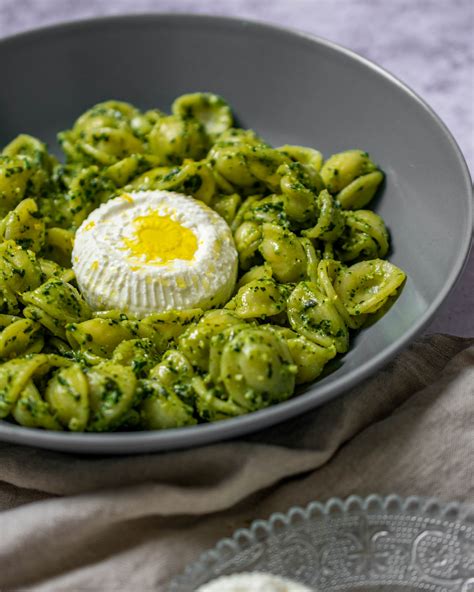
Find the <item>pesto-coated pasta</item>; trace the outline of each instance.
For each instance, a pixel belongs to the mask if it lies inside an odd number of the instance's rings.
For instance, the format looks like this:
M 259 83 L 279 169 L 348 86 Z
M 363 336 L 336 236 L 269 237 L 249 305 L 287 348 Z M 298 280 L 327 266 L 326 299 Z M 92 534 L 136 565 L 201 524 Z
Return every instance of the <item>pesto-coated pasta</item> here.
M 117 428 L 132 408 L 135 401 L 137 380 L 133 371 L 130 367 L 124 366 L 110 361 L 106 361 L 90 369 L 86 375 L 89 388 L 89 399 L 91 412 L 88 427 L 91 431 L 108 431 Z
M 29 249 L 37 253 L 41 250 L 45 243 L 46 235 L 46 229 L 44 221 L 38 217 L 38 208 L 36 203 L 33 199 L 29 198 L 20 202 L 16 208 L 8 213 L 0 223 L 0 241 L 13 240 L 22 248 Z
M 310 282 L 299 282 L 288 299 L 288 316 L 292 329 L 323 347 L 330 347 L 334 345 L 339 353 L 343 353 L 347 351 L 349 343 L 349 335 L 347 326 L 333 302 L 314 284 Z
M 178 97 L 172 104 L 172 113 L 187 119 L 196 120 L 202 124 L 207 134 L 211 137 L 216 137 L 232 127 L 233 123 L 233 117 L 232 112 L 229 106 L 223 98 L 211 93 L 193 93 Z
M 0 153 L 0 418 L 28 427 L 79 432 L 142 429 L 170 429 L 238 416 L 289 399 L 298 385 L 314 381 L 324 373 L 328 362 L 349 349 L 350 332 L 381 316 L 401 290 L 406 275 L 385 259 L 390 249 L 390 237 L 382 217 L 367 208 L 383 183 L 384 175 L 366 152 L 356 149 L 335 153 L 326 160 L 317 148 L 289 144 L 274 148 L 251 130 L 236 128 L 231 107 L 221 96 L 200 91 L 175 98 L 170 115 L 158 109 L 143 111 L 126 102 L 110 100 L 97 104 L 78 117 L 71 128 L 57 135 L 66 161 L 60 164 L 39 139 L 21 133 Z M 115 196 L 150 190 L 177 192 L 201 201 L 216 211 L 231 228 L 239 258 L 239 272 L 234 292 L 220 308 L 159 311 L 136 317 L 121 310 L 93 310 L 79 288 L 71 264 L 75 232 L 92 211 Z
M 307 264 L 305 250 L 295 234 L 291 231 L 274 224 L 263 223 L 262 228 L 262 239 L 259 246 L 259 250 L 265 261 L 271 266 L 274 277 L 281 283 L 289 283 L 297 281 L 304 278 Z
M 64 368 L 60 368 L 48 383 L 45 392 L 45 398 L 56 417 L 63 427 L 73 431 L 84 431 L 87 426 L 90 414 L 89 389 L 88 382 L 83 369 L 80 364 L 76 363 Z
M 163 165 L 178 165 L 182 163 L 185 158 L 198 160 L 205 156 L 208 144 L 208 140 L 202 124 L 196 120 L 187 118 L 183 118 L 177 115 L 173 115 L 160 118 L 152 129 L 149 135 L 149 145 L 151 153 L 159 157 Z
M 226 328 L 233 325 L 241 324 L 241 319 L 233 310 L 220 309 L 206 312 L 197 324 L 192 325 L 179 337 L 178 346 L 179 349 L 195 368 L 203 372 L 207 372 L 209 368 L 209 360 L 211 341 L 212 337 L 219 334 Z
M 272 403 L 287 399 L 293 392 L 295 381 L 295 375 L 297 370 L 285 340 L 276 331 L 272 331 L 268 327 L 246 327 L 227 340 L 221 351 L 217 353 L 213 360 L 213 364 L 219 366 L 211 368 L 210 373 L 214 372 L 214 379 L 217 385 L 222 384 L 232 401 L 244 409 L 249 411 L 267 406 Z
M 282 314 L 286 309 L 286 302 L 290 291 L 285 284 L 280 284 L 270 278 L 260 278 L 248 282 L 240 288 L 237 294 L 227 303 L 226 307 L 234 312 L 239 318 L 246 319 L 260 319 L 265 320 L 271 317 Z
M 369 210 L 357 210 L 343 213 L 345 226 L 336 243 L 336 249 L 337 255 L 340 260 L 345 262 L 363 259 L 372 259 L 386 256 L 389 249 L 389 239 L 388 232 L 381 217 Z
M 44 400 L 35 384 L 30 380 L 23 389 L 11 413 L 16 422 L 26 427 L 35 428 L 41 428 L 58 431 L 62 430 L 61 425 L 48 403 Z
M 189 405 L 172 390 L 162 385 L 157 379 L 142 381 L 141 385 L 141 389 L 145 397 L 140 407 L 140 415 L 144 428 L 151 430 L 177 428 L 196 424 L 197 420 L 194 414 L 193 406 Z

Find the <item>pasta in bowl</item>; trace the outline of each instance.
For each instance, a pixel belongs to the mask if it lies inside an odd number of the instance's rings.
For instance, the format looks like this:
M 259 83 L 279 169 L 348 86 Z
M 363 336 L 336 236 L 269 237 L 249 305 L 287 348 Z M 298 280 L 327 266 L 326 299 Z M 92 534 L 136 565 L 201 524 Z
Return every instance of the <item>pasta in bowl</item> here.
M 2 75 L 0 146 L 8 144 L 20 132 L 31 134 L 20 151 L 20 139 L 7 155 L 14 168 L 0 178 L 2 233 L 9 215 L 9 229 L 2 237 L 2 278 L 7 272 L 9 289 L 3 291 L 2 327 L 8 375 L 19 377 L 13 366 L 29 357 L 42 356 L 8 394 L 10 412 L 2 405 L 0 440 L 69 452 L 126 454 L 190 447 L 246 435 L 302 414 L 354 387 L 388 362 L 428 325 L 453 287 L 467 258 L 472 228 L 472 186 L 464 160 L 448 130 L 425 103 L 393 76 L 361 57 L 328 41 L 264 24 L 216 17 L 154 14 L 77 21 L 0 40 Z M 229 306 L 225 299 L 208 311 L 190 304 L 196 295 L 183 276 L 179 281 L 184 309 L 143 314 L 137 310 L 154 300 L 157 277 L 185 271 L 154 265 L 149 283 L 140 281 L 135 302 L 128 298 L 99 310 L 77 266 L 89 267 L 82 247 L 95 232 L 79 241 L 78 230 L 115 201 L 146 194 L 180 196 L 230 224 L 240 268 Z M 242 399 L 231 382 L 232 395 L 218 400 L 220 389 L 208 388 L 207 380 L 216 369 L 246 368 L 245 381 L 252 379 L 253 362 L 245 362 L 254 336 L 231 331 L 235 317 L 251 331 L 257 328 L 262 353 L 273 340 L 290 353 L 293 368 L 282 367 L 284 390 L 294 376 L 294 397 L 278 390 L 278 404 L 261 396 L 267 407 L 231 418 L 233 405 L 246 409 L 260 394 Z M 40 408 L 51 410 L 45 392 L 52 377 L 65 375 L 68 382 L 76 372 L 76 396 L 86 392 L 89 416 L 62 409 L 61 430 L 29 428 L 17 424 L 12 413 L 24 387 L 32 381 Z M 185 213 L 168 221 L 131 208 L 142 219 L 122 229 L 117 245 L 128 238 L 138 264 L 157 251 L 146 238 L 163 231 L 168 237 L 168 256 L 183 238 L 175 223 L 195 232 L 179 246 L 197 277 L 206 278 L 221 293 L 191 252 L 206 226 L 193 227 Z M 379 322 L 374 322 L 390 305 L 391 298 L 376 312 L 366 310 L 374 304 L 355 279 L 360 272 L 390 290 L 393 285 L 387 258 L 408 276 L 400 296 Z M 144 409 L 149 380 L 189 376 L 188 356 L 193 356 L 193 390 L 172 388 L 177 400 L 163 388 L 169 412 L 153 416 Z M 363 183 L 362 201 L 338 184 L 339 156 L 323 174 L 324 160 L 317 148 L 327 157 L 361 147 L 371 155 L 347 153 L 343 160 L 361 169 L 352 180 Z M 328 321 L 343 319 L 350 338 L 350 350 L 333 356 L 324 331 Z M 181 401 L 189 402 L 195 424 L 171 429 L 144 429 L 143 417 L 174 425 Z M 133 358 L 133 403 L 123 422 L 113 410 Z M 316 189 L 319 201 L 313 210 L 308 192 L 298 191 L 298 199 L 289 199 L 298 161 Z M 169 116 L 152 107 L 167 108 L 175 97 L 194 90 L 210 90 L 230 100 L 236 117 L 218 97 L 201 100 L 186 96 Z M 71 431 L 66 425 L 105 424 L 98 406 L 107 399 L 115 431 Z M 291 311 L 290 297 L 296 286 L 308 305 L 308 310 Z M 101 267 L 107 244 L 118 261 L 113 242 L 104 241 L 89 265 Z M 109 283 L 110 293 L 140 272 L 129 270 Z M 56 380 L 48 395 L 56 408 L 66 400 Z M 376 196 L 364 205 L 366 191 L 379 182 L 382 169 L 386 175 Z M 225 338 L 245 347 L 241 357 L 225 348 Z M 208 416 L 223 414 L 227 420 L 211 422 L 201 417 L 207 401 Z M 340 350 L 347 338 L 343 331 L 330 338 Z M 56 311 L 51 301 L 64 291 L 65 306 Z M 66 164 L 58 164 L 43 147 L 43 140 L 60 160 L 68 153 Z M 382 221 L 383 217 L 393 234 L 389 252 Z M 34 231 L 18 236 L 18 229 L 34 219 Z M 72 239 L 80 261 L 71 272 Z M 334 316 L 334 296 L 347 295 Z M 63 151 L 55 138 L 59 129 L 69 129 L 62 135 Z M 72 123 L 92 104 L 100 110 L 89 109 L 77 126 Z M 315 212 L 324 212 L 320 225 L 311 222 Z M 282 253 L 293 258 L 293 265 L 284 267 Z M 96 297 L 108 296 L 108 290 L 98 285 Z M 120 97 L 128 103 L 107 103 L 109 97 Z M 299 326 L 291 327 L 289 316 L 300 318 Z M 167 178 L 160 169 L 178 169 Z M 231 145 L 240 140 L 240 157 Z M 332 241 L 340 229 L 342 217 L 344 234 Z M 12 209 L 22 222 L 14 225 Z M 152 378 L 152 368 L 165 366 Z M 341 273 L 353 266 L 356 274 Z M 130 394 L 124 391 L 123 410 Z M 143 244 L 136 239 L 143 229 Z
M 369 207 L 384 177 L 368 153 L 355 148 L 324 158 L 315 147 L 285 145 L 274 148 L 251 130 L 235 127 L 231 108 L 223 98 L 208 92 L 182 95 L 173 102 L 170 116 L 157 109 L 142 111 L 123 101 L 107 101 L 93 106 L 76 120 L 72 128 L 59 134 L 66 164 L 58 163 L 38 138 L 21 134 L 5 147 L 0 158 L 0 395 L 0 417 L 30 428 L 96 432 L 178 428 L 240 416 L 290 399 L 298 385 L 314 381 L 325 372 L 329 361 L 349 350 L 350 332 L 378 319 L 390 307 L 405 282 L 405 273 L 387 260 L 389 236 L 383 219 Z M 208 235 L 218 227 L 212 249 L 206 243 Z

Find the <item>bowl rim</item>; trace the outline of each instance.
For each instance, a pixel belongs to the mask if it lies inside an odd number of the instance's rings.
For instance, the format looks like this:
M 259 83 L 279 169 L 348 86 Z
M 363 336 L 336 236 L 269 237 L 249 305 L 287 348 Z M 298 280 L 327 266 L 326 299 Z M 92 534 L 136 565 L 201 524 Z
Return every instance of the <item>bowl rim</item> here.
M 466 226 L 464 233 L 460 238 L 456 260 L 442 288 L 423 314 L 404 334 L 359 367 L 325 385 L 315 383 L 315 388 L 279 404 L 241 416 L 218 422 L 165 430 L 97 433 L 55 432 L 19 426 L 0 420 L 0 440 L 69 452 L 117 454 L 172 450 L 222 441 L 258 431 L 297 416 L 318 406 L 352 388 L 384 366 L 426 328 L 441 305 L 451 292 L 461 276 L 468 259 L 471 246 L 473 225 L 472 182 L 466 161 L 454 137 L 436 112 L 411 88 L 383 67 L 341 45 L 310 33 L 255 20 L 205 14 L 179 13 L 151 13 L 125 14 L 67 21 L 15 33 L 0 40 L 0 50 L 16 43 L 33 42 L 52 36 L 99 27 L 111 27 L 122 24 L 146 25 L 165 23 L 193 26 L 198 22 L 203 26 L 260 31 L 329 49 L 363 65 L 406 93 L 429 115 L 434 124 L 449 142 L 462 171 L 462 179 L 465 186 Z
M 174 576 L 168 585 L 169 592 L 174 592 L 196 572 L 212 567 L 229 556 L 252 547 L 263 539 L 271 537 L 279 532 L 307 522 L 325 522 L 333 517 L 340 518 L 344 516 L 355 515 L 371 516 L 382 513 L 387 516 L 412 516 L 418 518 L 435 519 L 452 524 L 456 523 L 474 525 L 474 504 L 456 501 L 445 501 L 440 498 L 416 495 L 404 496 L 394 493 L 384 495 L 375 493 L 364 496 L 354 494 L 344 498 L 332 497 L 325 502 L 314 500 L 303 506 L 292 506 L 287 511 L 275 511 L 266 519 L 254 519 L 249 526 L 235 529 L 232 534 L 219 540 L 213 547 L 206 550 L 196 557 L 179 573 Z

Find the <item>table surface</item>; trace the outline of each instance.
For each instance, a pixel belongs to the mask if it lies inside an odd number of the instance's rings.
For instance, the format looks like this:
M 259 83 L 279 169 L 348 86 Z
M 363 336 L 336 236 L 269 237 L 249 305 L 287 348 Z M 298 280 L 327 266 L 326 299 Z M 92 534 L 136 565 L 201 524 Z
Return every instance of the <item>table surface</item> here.
M 0 0 L 0 37 L 58 22 L 104 15 L 151 12 L 180 12 L 227 15 L 264 21 L 306 31 L 341 44 L 376 62 L 400 78 L 431 105 L 450 129 L 464 154 L 472 175 L 474 171 L 474 45 L 472 33 L 474 21 L 474 4 L 472 0 L 339 0 L 207 0 L 49 0 Z M 474 248 L 464 273 L 426 332 L 441 332 L 474 337 Z

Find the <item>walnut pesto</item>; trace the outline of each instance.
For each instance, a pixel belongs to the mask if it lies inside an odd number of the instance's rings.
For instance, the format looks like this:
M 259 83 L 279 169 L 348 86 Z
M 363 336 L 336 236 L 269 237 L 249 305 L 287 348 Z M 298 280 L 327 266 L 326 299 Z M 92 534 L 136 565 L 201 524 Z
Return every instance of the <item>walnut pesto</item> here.
M 405 273 L 385 259 L 390 250 L 390 235 L 382 218 L 369 208 L 385 176 L 366 151 L 352 148 L 325 158 L 317 148 L 287 144 L 274 149 L 253 131 L 237 128 L 232 111 L 225 99 L 208 91 L 177 96 L 169 114 L 158 109 L 142 110 L 123 101 L 109 100 L 91 107 L 58 137 L 66 161 L 60 163 L 39 139 L 21 133 L 0 153 L 0 418 L 31 428 L 74 431 L 155 430 L 178 428 L 239 416 L 286 400 L 294 395 L 296 385 L 313 382 L 325 371 L 327 362 L 349 350 L 351 333 L 381 316 L 400 292 L 406 278 Z M 72 258 L 74 239 L 81 224 L 104 203 L 113 204 L 113 198 L 148 191 L 179 192 L 211 207 L 230 227 L 239 259 L 238 279 L 233 292 L 220 306 L 140 313 L 94 308 L 76 282 Z

